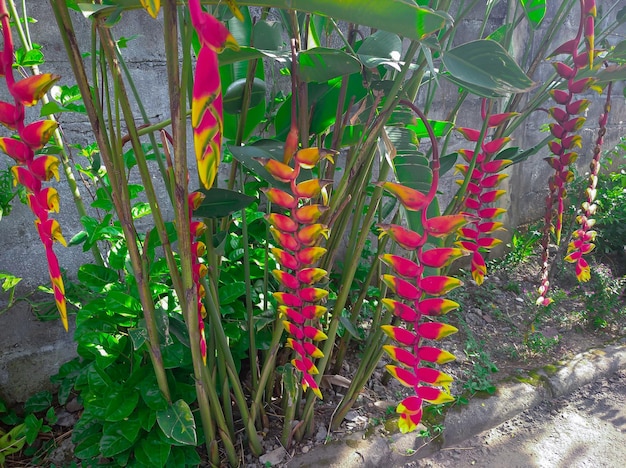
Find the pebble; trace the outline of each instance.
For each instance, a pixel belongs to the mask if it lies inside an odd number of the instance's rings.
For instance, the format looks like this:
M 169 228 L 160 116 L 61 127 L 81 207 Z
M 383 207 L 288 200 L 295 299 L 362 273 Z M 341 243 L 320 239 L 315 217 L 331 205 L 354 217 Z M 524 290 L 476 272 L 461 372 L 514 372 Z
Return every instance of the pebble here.
M 271 451 L 266 453 L 259 458 L 259 462 L 264 465 L 272 466 L 277 465 L 282 461 L 286 454 L 286 450 L 281 446 Z
M 301 450 L 302 453 L 305 454 L 309 452 L 310 451 L 310 447 L 308 446 L 303 446 Z
M 320 425 L 316 434 L 315 437 L 316 442 L 323 442 L 326 438 L 328 434 L 326 427 L 322 425 Z
M 65 406 L 66 410 L 70 412 L 70 413 L 74 413 L 79 411 L 83 409 L 83 405 L 78 402 L 77 398 L 74 398 L 68 402 Z
M 359 414 L 355 411 L 348 411 L 344 418 L 347 421 L 351 422 L 355 421 L 359 418 Z

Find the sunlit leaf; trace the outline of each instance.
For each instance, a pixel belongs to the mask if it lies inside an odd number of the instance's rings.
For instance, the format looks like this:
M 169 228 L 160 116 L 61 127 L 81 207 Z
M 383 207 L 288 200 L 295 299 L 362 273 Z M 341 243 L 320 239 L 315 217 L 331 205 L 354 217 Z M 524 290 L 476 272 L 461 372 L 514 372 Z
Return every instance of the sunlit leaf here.
M 502 46 L 493 40 L 476 40 L 454 48 L 445 53 L 442 58 L 445 66 L 448 71 L 457 81 L 498 95 L 527 92 L 535 85 Z

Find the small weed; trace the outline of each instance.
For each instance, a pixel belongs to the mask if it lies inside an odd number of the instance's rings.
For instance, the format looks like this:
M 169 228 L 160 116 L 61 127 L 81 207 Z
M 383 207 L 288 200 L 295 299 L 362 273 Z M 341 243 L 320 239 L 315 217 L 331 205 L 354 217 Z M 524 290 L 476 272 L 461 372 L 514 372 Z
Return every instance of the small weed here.
M 534 331 L 527 336 L 525 340 L 525 344 L 529 350 L 533 353 L 537 354 L 541 354 L 545 353 L 558 344 L 561 338 L 558 335 L 554 337 L 548 337 L 538 331 Z

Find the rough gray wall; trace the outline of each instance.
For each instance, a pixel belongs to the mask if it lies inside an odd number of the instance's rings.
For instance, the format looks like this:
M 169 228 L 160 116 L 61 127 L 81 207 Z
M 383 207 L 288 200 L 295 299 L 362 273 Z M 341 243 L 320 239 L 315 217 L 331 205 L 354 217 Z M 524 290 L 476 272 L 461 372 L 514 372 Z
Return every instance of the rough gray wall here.
M 73 353 L 71 335 L 63 334 L 59 323 L 45 324 L 37 323 L 25 302 L 0 316 L 0 395 L 16 401 L 25 399 L 29 393 L 41 388 L 42 379 L 20 379 L 14 371 L 38 362 L 52 372 Z M 150 97 L 145 100 L 148 116 L 153 122 L 168 116 L 168 101 L 164 92 L 166 75 L 161 24 L 140 11 L 126 12 L 114 29 L 115 37 L 138 35 L 123 52 L 141 94 Z M 43 251 L 33 225 L 33 216 L 26 206 L 17 203 L 11 215 L 0 222 L 0 269 L 24 278 L 21 287 L 28 292 L 40 284 L 48 284 L 49 279 L 43 260 Z M 507 224 L 512 227 L 540 218 L 546 194 L 546 180 L 551 171 L 544 161 L 545 152 L 511 169 L 507 197 L 503 202 L 509 209 Z M 43 46 L 46 62 L 43 71 L 56 73 L 62 76 L 60 84 L 73 85 L 72 73 L 48 3 L 41 0 L 31 14 L 40 20 L 31 26 L 32 38 Z M 82 229 L 66 183 L 54 184 L 60 190 L 62 201 L 61 213 L 57 217 L 67 240 Z M 59 117 L 67 143 L 84 145 L 93 141 L 87 120 L 68 113 Z M 606 149 L 610 147 L 626 132 L 626 110 L 621 92 L 623 85 L 617 85 L 607 137 Z M 514 144 L 525 148 L 533 145 L 545 137 L 539 130 L 548 120 L 546 114 L 538 113 L 514 134 Z M 588 113 L 590 127 L 586 131 L 579 166 L 582 173 L 590 160 L 596 120 L 603 101 L 590 92 L 593 103 Z M 76 247 L 66 249 L 55 246 L 61 264 L 72 278 L 81 264 L 90 261 L 91 257 Z M 443 99 L 434 106 L 431 117 L 443 118 L 456 100 L 457 88 L 441 80 Z M 462 107 L 458 123 L 465 126 L 480 127 L 479 99 L 469 98 Z M 464 23 L 456 38 L 458 43 L 474 39 L 482 24 L 482 11 L 476 10 Z M 77 13 L 72 13 L 82 52 L 89 52 L 89 22 Z M 497 5 L 487 34 L 502 24 L 507 13 L 503 2 Z M 570 18 L 555 45 L 559 44 L 576 33 L 577 12 Z M 552 66 L 545 62 L 532 78 L 539 83 L 552 72 Z M 533 47 L 525 37 L 517 37 L 515 54 L 520 54 L 528 47 Z M 452 188 L 456 186 L 450 176 L 445 179 L 443 199 L 449 198 Z M 626 32 L 623 26 L 608 39 L 613 43 L 623 40 Z M 0 293 L 0 310 L 6 306 L 6 295 Z M 0 168 L 9 165 L 8 158 L 0 156 Z M 461 139 L 457 139 L 452 148 L 467 146 Z M 72 157 L 81 163 L 77 150 L 71 149 Z M 90 202 L 88 192 L 82 190 L 87 206 Z M 549 2 L 552 13 L 558 2 Z

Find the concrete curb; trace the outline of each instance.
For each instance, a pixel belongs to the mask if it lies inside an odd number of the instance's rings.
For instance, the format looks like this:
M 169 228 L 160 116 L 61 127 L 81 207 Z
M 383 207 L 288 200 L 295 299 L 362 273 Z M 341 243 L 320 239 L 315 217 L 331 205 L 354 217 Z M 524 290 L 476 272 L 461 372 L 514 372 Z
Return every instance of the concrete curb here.
M 557 398 L 595 381 L 606 377 L 626 367 L 626 339 L 622 339 L 614 344 L 580 353 L 570 360 L 554 367 L 547 366 L 532 373 L 528 379 L 512 379 L 499 384 L 495 394 L 485 398 L 474 398 L 467 405 L 454 407 L 447 414 L 444 421 L 445 430 L 438 443 L 424 444 L 423 440 L 414 434 L 395 434 L 384 437 L 377 432 L 367 437 L 363 431 L 353 433 L 341 440 L 314 447 L 310 452 L 295 457 L 286 464 L 289 468 L 300 468 L 318 466 L 349 468 L 371 468 L 399 466 L 410 461 L 432 455 L 440 448 L 454 446 L 486 430 L 493 428 L 544 401 Z

